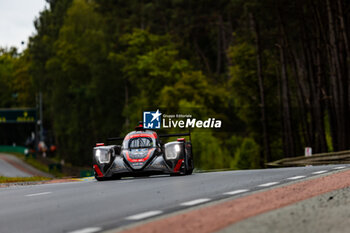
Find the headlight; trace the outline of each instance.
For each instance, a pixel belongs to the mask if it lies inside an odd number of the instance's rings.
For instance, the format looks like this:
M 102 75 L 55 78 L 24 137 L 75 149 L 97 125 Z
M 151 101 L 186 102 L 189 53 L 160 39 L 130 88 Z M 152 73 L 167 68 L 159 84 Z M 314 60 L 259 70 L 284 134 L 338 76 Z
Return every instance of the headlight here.
M 180 147 L 177 143 L 174 147 L 174 148 L 177 153 L 180 152 Z
M 115 153 L 111 150 L 108 150 L 96 149 L 95 154 L 95 156 L 98 162 L 101 163 L 109 163 L 112 155 L 112 153 Z
M 178 157 L 181 153 L 181 144 L 177 142 L 173 142 L 165 144 L 165 156 L 167 160 L 173 159 L 177 159 Z

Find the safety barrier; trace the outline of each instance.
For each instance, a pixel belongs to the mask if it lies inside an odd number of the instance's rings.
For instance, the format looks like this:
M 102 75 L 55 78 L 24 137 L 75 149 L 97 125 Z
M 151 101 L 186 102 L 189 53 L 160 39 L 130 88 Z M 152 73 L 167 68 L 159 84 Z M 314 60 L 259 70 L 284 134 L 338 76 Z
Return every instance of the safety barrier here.
M 348 151 L 344 151 L 325 153 L 314 154 L 311 156 L 301 156 L 283 159 L 268 163 L 267 162 L 267 166 L 272 167 L 283 167 L 296 166 L 317 165 L 338 164 L 349 164 L 350 162 L 350 150 L 346 150 Z
M 9 152 L 25 154 L 25 150 L 28 148 L 21 146 L 12 146 L 4 145 L 0 145 L 0 152 Z

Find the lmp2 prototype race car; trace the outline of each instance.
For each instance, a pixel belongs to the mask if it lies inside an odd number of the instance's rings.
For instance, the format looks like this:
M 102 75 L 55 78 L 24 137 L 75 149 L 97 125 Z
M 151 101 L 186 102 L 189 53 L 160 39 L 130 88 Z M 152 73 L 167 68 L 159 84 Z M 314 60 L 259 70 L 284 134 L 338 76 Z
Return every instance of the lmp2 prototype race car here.
M 179 138 L 175 141 L 170 142 L 163 144 L 160 139 L 164 137 L 177 137 L 190 136 L 190 133 L 180 134 L 175 134 L 159 135 L 153 131 L 144 129 L 141 122 L 135 129 L 123 138 L 108 138 L 109 141 L 123 140 L 122 145 L 104 145 L 104 143 L 97 143 L 93 150 L 93 166 L 95 177 L 98 181 L 113 179 L 119 179 L 126 176 L 143 176 L 159 174 L 182 175 L 188 175 L 192 174 L 194 167 L 192 148 L 192 144 L 184 138 Z

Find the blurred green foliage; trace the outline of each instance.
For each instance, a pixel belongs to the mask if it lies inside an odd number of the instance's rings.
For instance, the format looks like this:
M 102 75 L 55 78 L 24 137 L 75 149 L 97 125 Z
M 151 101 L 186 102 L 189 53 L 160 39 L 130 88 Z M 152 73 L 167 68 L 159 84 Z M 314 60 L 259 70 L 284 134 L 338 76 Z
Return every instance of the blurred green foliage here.
M 27 49 L 20 54 L 14 49 L 0 49 L 0 108 L 34 106 L 36 93 L 42 92 L 44 101 L 44 126 L 53 131 L 58 148 L 58 156 L 73 165 L 85 165 L 91 163 L 91 149 L 95 142 L 102 141 L 111 136 L 124 136 L 141 119 L 143 110 L 154 110 L 158 108 L 166 108 L 173 113 L 182 112 L 192 109 L 199 118 L 214 117 L 223 121 L 223 130 L 219 132 L 214 130 L 194 130 L 192 137 L 196 166 L 201 169 L 213 169 L 226 168 L 243 169 L 263 167 L 265 162 L 257 61 L 257 54 L 260 52 L 265 97 L 269 143 L 271 150 L 270 160 L 282 158 L 286 152 L 284 132 L 285 116 L 281 113 L 286 100 L 282 100 L 280 47 L 289 40 L 291 46 L 285 48 L 288 58 L 286 63 L 289 84 L 288 103 L 299 110 L 292 112 L 292 118 L 296 122 L 292 132 L 295 139 L 296 153 L 301 153 L 308 142 L 317 146 L 316 151 L 323 147 L 315 141 L 320 134 L 317 130 L 311 114 L 310 99 L 301 98 L 300 90 L 311 75 L 307 76 L 308 68 L 304 67 L 304 56 L 298 57 L 299 51 L 312 54 L 316 51 L 302 50 L 306 45 L 299 41 L 300 35 L 297 26 L 304 9 L 311 15 L 308 2 L 300 3 L 248 0 L 192 1 L 188 0 L 151 1 L 69 0 L 50 0 L 48 8 L 44 9 L 34 23 L 37 32 L 30 39 Z M 326 126 L 327 148 L 334 149 L 334 138 L 331 134 L 333 127 L 330 109 L 328 115 L 320 115 Z M 260 27 L 261 51 L 257 50 L 253 24 L 254 16 Z M 319 1 L 320 6 L 314 10 L 324 13 L 324 4 Z M 289 35 L 282 33 L 283 27 L 290 28 Z M 298 17 L 289 12 L 299 12 Z M 327 69 L 321 74 L 329 74 Z

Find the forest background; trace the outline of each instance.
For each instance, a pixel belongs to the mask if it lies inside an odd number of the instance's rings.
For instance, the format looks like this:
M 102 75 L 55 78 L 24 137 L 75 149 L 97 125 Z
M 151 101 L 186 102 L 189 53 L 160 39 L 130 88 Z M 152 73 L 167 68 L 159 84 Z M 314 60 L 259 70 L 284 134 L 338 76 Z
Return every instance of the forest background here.
M 59 149 L 56 156 L 74 165 L 88 165 L 91 161 L 91 150 L 95 142 L 103 140 L 111 136 L 122 136 L 133 128 L 141 118 L 143 109 L 154 110 L 164 107 L 175 113 L 185 109 L 197 109 L 196 114 L 202 117 L 214 116 L 223 121 L 223 130 L 193 130 L 192 135 L 196 167 L 202 169 L 232 168 L 236 169 L 263 168 L 266 162 L 282 158 L 302 155 L 305 147 L 312 147 L 314 153 L 350 149 L 350 50 L 349 46 L 350 2 L 343 0 L 263 0 L 165 0 L 144 1 L 78 0 L 47 0 L 48 6 L 34 22 L 36 30 L 24 51 L 20 53 L 14 48 L 0 48 L 0 108 L 35 107 L 37 94 L 42 93 L 44 110 L 44 127 Z M 0 130 L 0 136 L 6 137 L 6 130 Z

